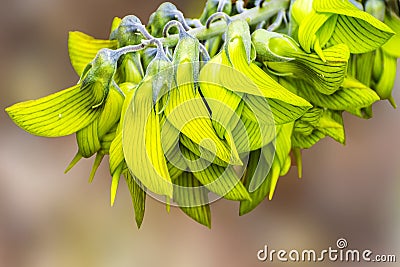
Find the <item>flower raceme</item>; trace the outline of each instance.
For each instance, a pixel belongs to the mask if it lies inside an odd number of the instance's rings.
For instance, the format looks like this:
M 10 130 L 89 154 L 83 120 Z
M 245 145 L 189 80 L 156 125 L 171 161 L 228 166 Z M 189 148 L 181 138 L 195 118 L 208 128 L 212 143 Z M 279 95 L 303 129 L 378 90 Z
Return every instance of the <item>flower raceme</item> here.
M 248 1 L 245 6 L 242 1 L 208 0 L 200 19 L 187 19 L 172 3 L 164 3 L 151 15 L 148 25 L 143 25 L 137 17 L 131 15 L 113 20 L 109 40 L 100 40 L 80 32 L 70 32 L 68 46 L 71 63 L 80 78 L 77 85 L 45 97 L 15 104 L 6 109 L 10 117 L 19 127 L 34 135 L 54 137 L 76 134 L 78 150 L 67 171 L 81 159 L 96 156 L 89 177 L 90 182 L 104 157 L 108 154 L 111 179 L 110 202 L 114 204 L 121 175 L 125 178 L 132 198 L 136 222 L 139 228 L 144 218 L 146 199 L 148 195 L 163 201 L 169 211 L 171 205 L 176 205 L 188 216 L 207 227 L 211 227 L 210 203 L 222 197 L 229 200 L 240 202 L 239 214 L 243 215 L 254 209 L 267 197 L 271 200 L 276 191 L 279 177 L 286 175 L 293 165 L 297 165 L 298 175 L 302 176 L 302 150 L 310 148 L 320 140 L 328 136 L 340 143 L 345 144 L 344 111 L 362 118 L 372 117 L 372 104 L 381 99 L 387 99 L 395 106 L 392 92 L 400 43 L 400 28 L 399 9 L 378 0 L 361 2 L 340 0 Z

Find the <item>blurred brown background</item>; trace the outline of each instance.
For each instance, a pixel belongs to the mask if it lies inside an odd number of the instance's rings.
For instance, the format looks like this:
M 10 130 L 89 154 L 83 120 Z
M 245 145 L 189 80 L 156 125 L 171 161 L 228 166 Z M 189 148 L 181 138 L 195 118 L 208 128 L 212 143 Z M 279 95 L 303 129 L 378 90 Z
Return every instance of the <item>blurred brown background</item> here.
M 87 181 L 93 159 L 81 161 L 70 173 L 64 175 L 63 171 L 76 152 L 75 136 L 51 139 L 31 136 L 15 126 L 4 112 L 4 108 L 16 102 L 40 97 L 70 86 L 78 80 L 69 62 L 67 47 L 68 31 L 79 30 L 100 38 L 107 38 L 113 17 L 135 14 L 146 24 L 149 15 L 162 1 L 116 0 L 112 1 L 96 0 L 2 0 L 0 12 L 0 244 L 0 266 L 17 267 L 111 266 L 115 267 L 134 266 L 283 266 L 290 263 L 257 262 L 256 252 L 267 244 L 273 249 L 324 249 L 335 245 L 337 239 L 343 237 L 348 240 L 350 248 L 367 249 L 383 254 L 396 254 L 400 262 L 400 138 L 400 110 L 393 110 L 387 101 L 374 105 L 374 118 L 368 121 L 346 115 L 347 145 L 342 146 L 327 139 L 304 153 L 304 179 L 296 179 L 296 167 L 280 181 L 273 202 L 265 201 L 254 212 L 242 217 L 238 217 L 238 205 L 227 201 L 218 201 L 212 205 L 212 230 L 208 229 L 192 221 L 174 207 L 169 215 L 162 204 L 149 198 L 142 228 L 137 230 L 134 221 L 130 197 L 124 183 L 120 186 L 115 206 L 110 209 L 109 202 L 110 175 L 105 161 L 91 185 Z M 199 16 L 205 1 L 183 1 L 172 1 L 188 16 Z M 332 263 L 325 261 L 317 266 L 351 266 L 356 264 Z M 400 105 L 400 76 L 393 95 Z M 396 264 L 372 264 L 368 266 L 399 266 Z M 297 266 L 309 266 L 313 264 L 297 263 Z

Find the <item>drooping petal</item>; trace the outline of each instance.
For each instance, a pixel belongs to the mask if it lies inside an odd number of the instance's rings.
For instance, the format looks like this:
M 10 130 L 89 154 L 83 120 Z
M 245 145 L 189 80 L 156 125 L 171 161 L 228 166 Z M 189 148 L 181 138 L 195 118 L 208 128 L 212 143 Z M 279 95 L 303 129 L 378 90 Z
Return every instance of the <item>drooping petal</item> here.
M 211 227 L 211 213 L 210 208 L 208 202 L 208 197 L 206 188 L 201 185 L 199 181 L 195 178 L 193 174 L 189 172 L 184 172 L 181 176 L 174 180 L 174 184 L 178 185 L 174 191 L 174 200 L 179 206 L 182 211 L 190 217 L 201 224 L 209 228 Z
M 79 84 L 72 87 L 50 95 L 36 100 L 32 100 L 18 103 L 5 109 L 11 118 L 19 127 L 32 134 L 40 136 L 51 137 L 65 136 L 73 133 L 85 127 L 97 118 L 101 114 L 102 107 L 92 108 L 101 101 L 98 89 L 90 90 L 89 88 L 81 89 L 81 85 Z
M 235 172 L 232 165 L 225 168 L 214 164 L 212 164 L 201 158 L 197 156 L 193 153 L 187 149 L 183 148 L 181 150 L 186 159 L 186 163 L 193 174 L 207 189 L 227 199 L 234 200 L 242 200 L 250 198 L 244 186 L 240 181 L 240 179 Z
M 155 193 L 172 197 L 172 186 L 166 162 L 162 148 L 161 139 L 160 114 L 157 113 L 153 104 L 151 78 L 140 84 L 126 112 L 124 120 L 124 124 L 122 132 L 122 141 L 126 163 L 133 175 L 139 179 L 144 186 Z

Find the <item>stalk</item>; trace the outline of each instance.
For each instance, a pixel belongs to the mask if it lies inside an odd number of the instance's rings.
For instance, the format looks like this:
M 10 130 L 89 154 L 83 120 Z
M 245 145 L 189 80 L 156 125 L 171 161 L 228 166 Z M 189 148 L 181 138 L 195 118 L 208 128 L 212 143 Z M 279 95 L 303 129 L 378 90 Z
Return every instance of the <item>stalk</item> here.
M 268 2 L 262 7 L 256 7 L 249 9 L 245 9 L 243 13 L 238 14 L 231 17 L 232 20 L 239 20 L 243 19 L 247 21 L 250 26 L 256 25 L 261 22 L 269 19 L 276 15 L 279 11 L 283 10 L 287 10 L 289 6 L 289 0 L 273 0 Z M 199 40 L 206 40 L 213 37 L 223 34 L 226 30 L 227 26 L 225 21 L 219 21 L 212 23 L 208 29 L 204 26 L 197 28 L 192 29 L 187 32 Z M 162 38 L 158 38 L 164 46 L 172 47 L 176 45 L 179 39 L 179 35 L 175 34 Z

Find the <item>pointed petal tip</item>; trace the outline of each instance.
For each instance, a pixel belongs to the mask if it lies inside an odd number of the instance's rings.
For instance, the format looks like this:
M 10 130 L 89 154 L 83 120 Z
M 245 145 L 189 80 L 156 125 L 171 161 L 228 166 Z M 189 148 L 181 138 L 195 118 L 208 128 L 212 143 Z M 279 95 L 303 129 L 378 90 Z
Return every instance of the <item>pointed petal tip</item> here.
M 64 172 L 64 174 L 68 173 L 79 161 L 81 158 L 82 160 L 82 155 L 78 151 L 70 163 L 67 167 Z
M 388 100 L 394 109 L 397 109 L 397 105 L 394 98 L 392 97 L 394 96 L 390 96 Z

